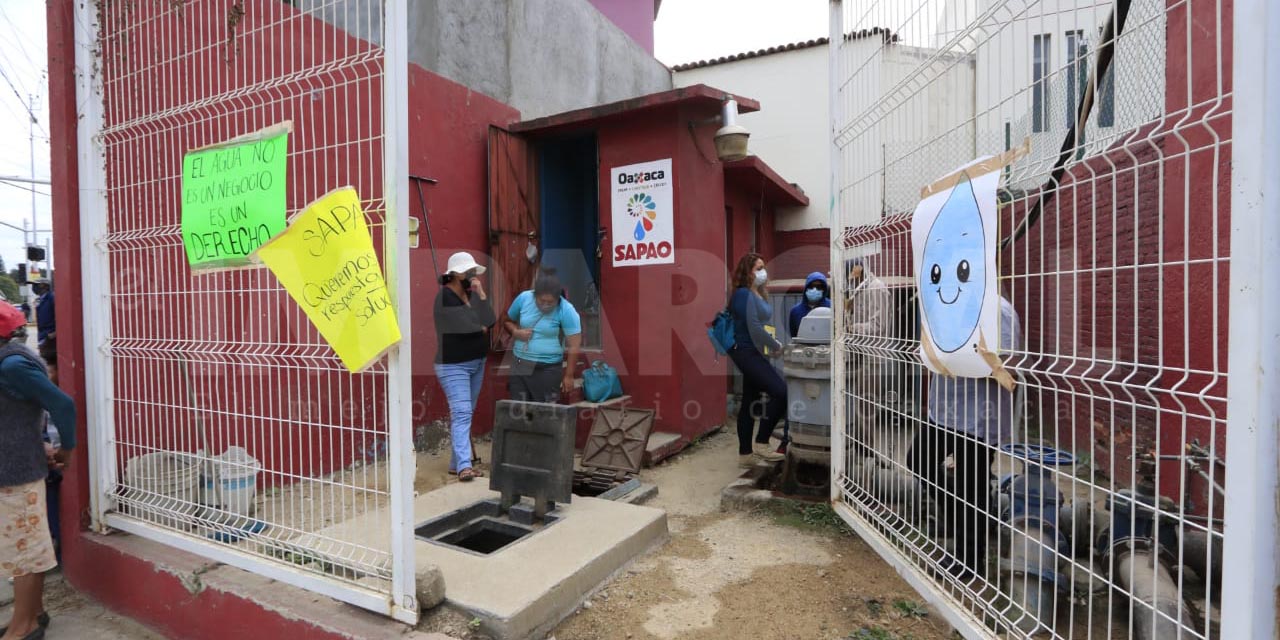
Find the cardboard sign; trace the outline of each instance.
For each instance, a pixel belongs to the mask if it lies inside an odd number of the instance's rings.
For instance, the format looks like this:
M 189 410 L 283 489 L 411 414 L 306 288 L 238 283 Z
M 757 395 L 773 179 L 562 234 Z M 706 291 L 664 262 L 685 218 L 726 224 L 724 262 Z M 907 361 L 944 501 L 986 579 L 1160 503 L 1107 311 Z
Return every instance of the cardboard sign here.
M 259 248 L 254 256 L 267 265 L 341 359 L 348 370 L 354 373 L 365 370 L 402 339 L 396 315 L 357 193 L 349 186 L 332 191 L 309 205 L 295 217 L 287 229 Z
M 188 152 L 183 158 L 181 224 L 183 241 L 190 267 L 196 272 L 228 269 L 250 266 L 249 255 L 286 227 L 286 181 L 288 136 L 292 123 L 286 122 L 226 142 Z
M 674 209 L 672 163 L 671 158 L 656 161 L 612 168 L 611 172 L 613 265 L 617 267 L 674 263 Z
M 992 169 L 982 164 L 986 158 L 980 158 L 961 170 L 952 183 L 931 193 L 918 204 L 912 219 L 912 234 L 918 295 L 922 316 L 921 359 L 931 371 L 953 376 L 980 378 L 996 373 L 989 355 L 1000 346 L 1000 301 L 997 283 L 997 190 L 1000 178 L 999 167 Z

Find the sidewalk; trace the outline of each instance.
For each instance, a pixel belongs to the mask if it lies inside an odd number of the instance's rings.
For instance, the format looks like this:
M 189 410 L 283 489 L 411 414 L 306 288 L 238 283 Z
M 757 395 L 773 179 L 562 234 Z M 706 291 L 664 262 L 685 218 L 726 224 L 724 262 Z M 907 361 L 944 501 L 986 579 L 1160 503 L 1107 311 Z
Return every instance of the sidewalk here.
M 74 590 L 63 579 L 61 572 L 55 571 L 47 576 L 45 588 L 45 606 L 52 619 L 45 637 L 49 640 L 77 640 L 87 638 L 98 640 L 163 640 L 162 636 L 131 620 L 114 614 L 101 605 Z M 0 626 L 7 624 L 12 614 L 12 585 L 6 580 L 0 580 Z

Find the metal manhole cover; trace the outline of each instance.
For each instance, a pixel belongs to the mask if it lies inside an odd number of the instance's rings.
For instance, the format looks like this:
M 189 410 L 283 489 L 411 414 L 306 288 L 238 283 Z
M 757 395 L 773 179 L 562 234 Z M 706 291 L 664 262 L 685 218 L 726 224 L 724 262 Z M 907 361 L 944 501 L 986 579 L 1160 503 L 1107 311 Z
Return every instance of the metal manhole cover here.
M 584 448 L 581 463 L 584 468 L 605 469 L 635 474 L 640 471 L 649 436 L 653 427 L 655 410 L 620 407 L 597 408 L 592 428 Z

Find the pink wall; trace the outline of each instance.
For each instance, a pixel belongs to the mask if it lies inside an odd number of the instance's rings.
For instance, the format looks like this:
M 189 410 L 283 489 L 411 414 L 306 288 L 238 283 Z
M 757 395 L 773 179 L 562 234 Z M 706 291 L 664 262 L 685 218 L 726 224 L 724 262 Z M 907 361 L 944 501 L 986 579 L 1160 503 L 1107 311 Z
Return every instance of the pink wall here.
M 654 21 L 656 17 L 653 0 L 590 0 L 591 4 L 626 33 L 651 55 L 654 53 Z

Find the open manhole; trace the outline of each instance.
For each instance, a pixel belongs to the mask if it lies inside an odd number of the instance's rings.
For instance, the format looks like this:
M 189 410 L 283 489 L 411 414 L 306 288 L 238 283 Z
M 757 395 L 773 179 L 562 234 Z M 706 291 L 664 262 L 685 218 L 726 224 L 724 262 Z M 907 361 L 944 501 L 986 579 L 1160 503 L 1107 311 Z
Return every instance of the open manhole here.
M 487 556 L 506 548 L 522 539 L 540 532 L 558 520 L 557 516 L 548 514 L 541 523 L 534 525 L 531 506 L 527 504 L 517 504 L 504 516 L 500 514 L 499 505 L 496 500 L 484 500 L 445 514 L 424 523 L 415 528 L 415 535 L 418 539 L 473 554 Z
M 439 543 L 457 547 L 483 555 L 488 555 L 499 550 L 531 533 L 531 529 L 487 518 L 481 518 L 438 538 Z

